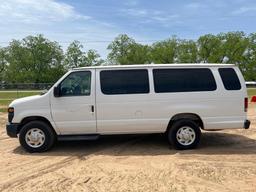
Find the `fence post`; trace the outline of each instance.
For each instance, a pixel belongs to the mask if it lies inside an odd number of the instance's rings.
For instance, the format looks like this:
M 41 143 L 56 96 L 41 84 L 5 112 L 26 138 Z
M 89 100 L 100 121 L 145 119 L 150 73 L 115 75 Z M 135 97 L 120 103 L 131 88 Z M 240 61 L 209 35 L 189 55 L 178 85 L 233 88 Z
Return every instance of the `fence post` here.
M 16 86 L 16 98 L 18 98 L 18 83 Z

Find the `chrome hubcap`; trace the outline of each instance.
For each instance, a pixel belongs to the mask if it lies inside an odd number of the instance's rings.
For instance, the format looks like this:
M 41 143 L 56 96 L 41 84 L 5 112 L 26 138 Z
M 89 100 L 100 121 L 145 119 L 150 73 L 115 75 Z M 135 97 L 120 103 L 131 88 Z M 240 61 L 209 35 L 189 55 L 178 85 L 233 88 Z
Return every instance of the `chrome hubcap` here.
M 37 128 L 33 128 L 31 129 L 27 132 L 25 136 L 25 140 L 28 145 L 33 148 L 37 148 L 42 146 L 44 144 L 45 140 L 45 135 L 43 131 L 41 129 Z
M 186 145 L 184 146 L 191 145 L 195 140 L 196 136 L 195 132 L 191 127 L 185 126 L 183 127 L 181 127 L 177 132 L 176 136 L 177 140 L 181 145 Z

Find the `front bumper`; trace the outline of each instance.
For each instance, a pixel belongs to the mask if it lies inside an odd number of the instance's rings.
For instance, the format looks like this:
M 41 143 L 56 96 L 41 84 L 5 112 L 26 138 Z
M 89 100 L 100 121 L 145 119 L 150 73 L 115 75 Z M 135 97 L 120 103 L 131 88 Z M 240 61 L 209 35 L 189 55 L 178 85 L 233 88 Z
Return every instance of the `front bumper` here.
M 10 137 L 17 137 L 18 132 L 19 128 L 18 130 L 19 127 L 19 124 L 11 123 L 7 123 L 6 126 L 7 135 Z
M 249 120 L 245 120 L 244 125 L 244 126 L 245 129 L 249 129 L 250 125 L 251 122 Z

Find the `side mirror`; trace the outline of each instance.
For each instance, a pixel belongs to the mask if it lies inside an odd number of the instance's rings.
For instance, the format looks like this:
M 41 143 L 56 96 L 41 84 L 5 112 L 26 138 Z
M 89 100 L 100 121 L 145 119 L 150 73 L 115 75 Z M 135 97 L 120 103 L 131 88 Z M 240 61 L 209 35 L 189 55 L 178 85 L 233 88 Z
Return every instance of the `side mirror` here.
M 60 90 L 59 86 L 55 87 L 54 88 L 54 92 L 53 90 L 54 97 L 60 97 Z

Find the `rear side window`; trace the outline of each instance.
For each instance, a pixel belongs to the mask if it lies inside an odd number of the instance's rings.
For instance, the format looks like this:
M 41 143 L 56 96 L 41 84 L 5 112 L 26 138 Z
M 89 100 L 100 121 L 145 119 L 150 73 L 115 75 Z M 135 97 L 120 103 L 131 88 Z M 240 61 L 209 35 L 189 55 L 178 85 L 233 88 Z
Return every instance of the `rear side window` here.
M 199 68 L 197 69 L 155 69 L 153 70 L 154 82 L 155 92 L 157 93 L 174 92 L 186 92 L 207 91 L 212 91 L 216 90 L 216 83 L 213 75 L 210 69 L 204 68 Z
M 108 95 L 119 94 L 138 94 L 149 93 L 149 84 L 148 71 L 143 69 L 140 69 L 136 70 L 109 70 L 101 71 L 100 73 L 100 77 L 101 89 L 103 93 Z
M 232 68 L 220 68 L 218 69 L 223 83 L 226 90 L 239 90 L 241 89 L 241 85 L 238 77 L 234 69 Z

